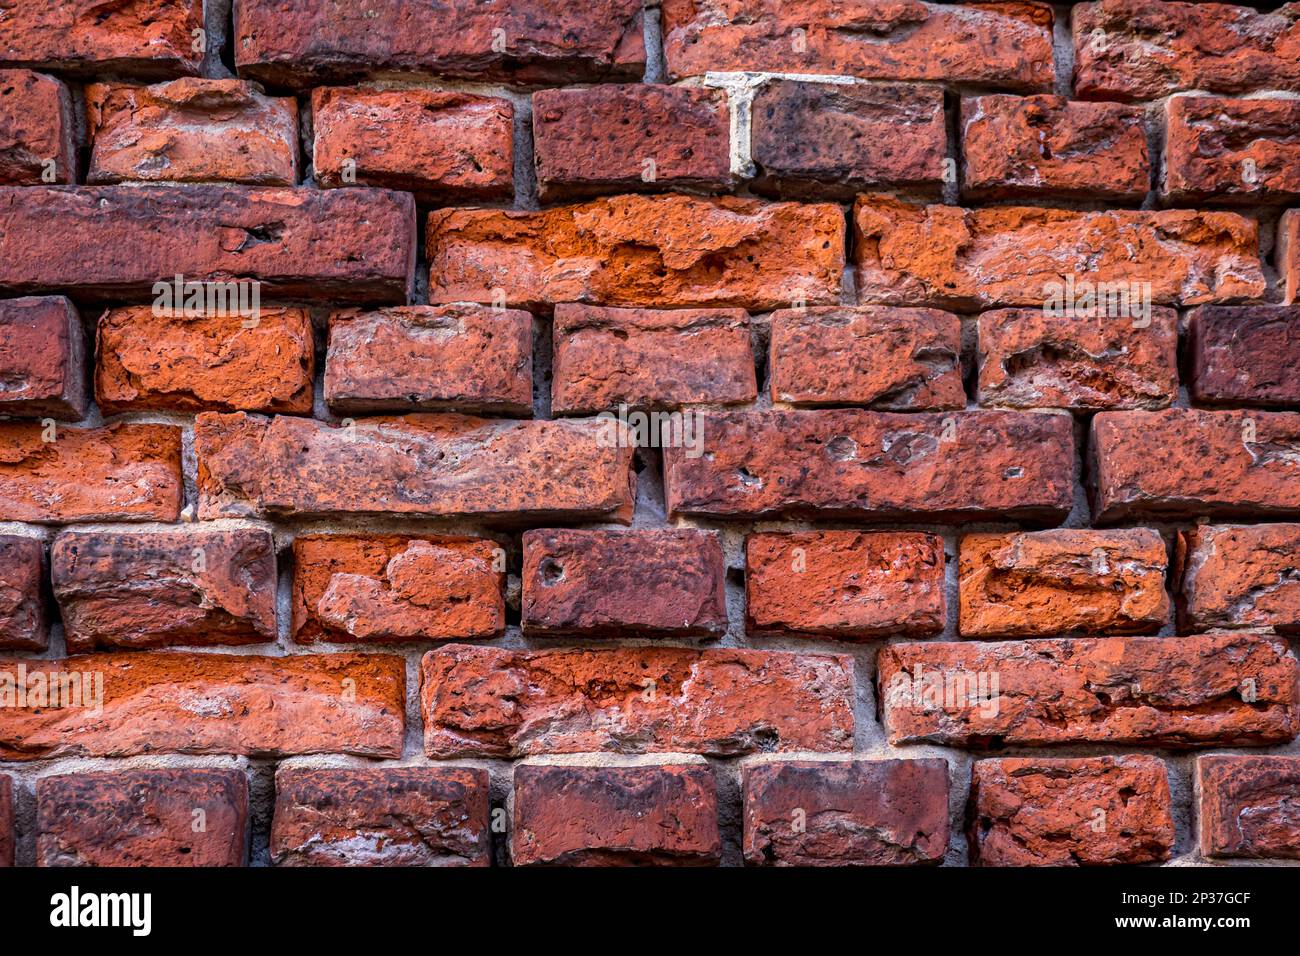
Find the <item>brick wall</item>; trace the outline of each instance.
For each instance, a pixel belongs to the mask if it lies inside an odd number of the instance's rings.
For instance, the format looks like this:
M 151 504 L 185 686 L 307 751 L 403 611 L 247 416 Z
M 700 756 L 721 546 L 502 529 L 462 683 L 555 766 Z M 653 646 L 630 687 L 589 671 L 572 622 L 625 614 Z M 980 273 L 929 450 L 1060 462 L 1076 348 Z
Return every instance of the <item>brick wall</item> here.
M 1058 865 L 1275 861 L 1300 857 L 1300 683 L 1291 641 L 1300 630 L 1300 309 L 1300 76 L 1297 10 L 1126 0 L 1059 5 L 730 0 L 450 3 L 154 0 L 104 9 L 72 0 L 16 0 L 0 9 L 0 624 L 0 863 L 211 865 L 835 864 Z M 637 412 L 676 413 L 666 447 L 638 447 Z

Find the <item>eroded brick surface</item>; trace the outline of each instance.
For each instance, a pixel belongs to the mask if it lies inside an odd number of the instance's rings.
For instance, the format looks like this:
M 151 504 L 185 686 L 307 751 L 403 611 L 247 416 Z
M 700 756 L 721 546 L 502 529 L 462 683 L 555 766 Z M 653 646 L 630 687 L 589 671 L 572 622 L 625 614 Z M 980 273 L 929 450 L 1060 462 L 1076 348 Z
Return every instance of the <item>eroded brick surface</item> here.
M 1300 671 L 1288 647 L 1277 637 L 1232 634 L 1185 637 L 1117 637 L 998 642 L 893 643 L 879 652 L 877 678 L 882 720 L 892 744 L 927 742 L 979 749 L 1000 745 L 1041 746 L 1084 743 L 1182 748 L 1291 742 L 1300 730 Z
M 943 541 L 936 536 L 917 532 L 891 532 L 822 531 L 811 532 L 751 534 L 746 541 L 746 626 L 749 633 L 813 634 L 847 638 L 864 638 L 902 635 L 919 636 L 941 632 L 946 619 Z
M 618 753 L 692 752 L 719 756 L 789 750 L 838 751 L 851 748 L 853 728 L 852 657 L 803 655 L 764 651 L 629 647 L 602 651 L 584 650 L 527 651 L 453 644 L 429 653 L 423 658 L 421 691 L 425 751 L 431 758 L 498 757 L 607 751 Z
M 1300 633 L 1300 574 L 1296 557 L 1300 550 L 1300 524 L 1272 523 L 1257 525 L 1200 525 L 1179 534 L 1179 608 L 1182 627 L 1197 631 L 1252 627 L 1270 627 L 1282 633 Z
M 50 547 L 51 581 L 63 622 L 68 651 L 80 654 L 102 648 L 136 649 L 178 645 L 245 644 L 270 642 L 276 639 L 276 567 L 274 546 L 270 532 L 258 529 L 146 532 L 61 532 Z
M 1153 633 L 1169 622 L 1171 603 L 1164 586 L 1168 562 L 1165 544 L 1158 531 L 1147 529 L 1104 531 L 1064 529 L 1027 533 L 967 535 L 960 540 L 960 632 L 967 637 L 1047 637 L 1074 630 L 1098 634 Z
M 1263 859 L 1300 859 L 1300 758 L 1292 756 L 1210 755 L 1197 760 L 1197 784 L 1201 852 L 1208 857 Z
M 71 866 L 122 867 L 216 867 L 245 865 L 248 816 L 248 781 L 243 771 L 193 768 L 77 773 L 42 778 L 37 783 L 37 865 L 48 867 Z
M 44 543 L 41 539 L 4 534 L 0 539 L 0 648 L 8 650 L 41 651 L 47 647 L 49 635 L 43 585 L 46 564 Z
M 0 185 L 76 182 L 74 146 L 75 125 L 71 95 L 66 85 L 55 77 L 27 70 L 0 69 Z
M 1068 759 L 1015 758 L 977 761 L 972 765 L 969 838 L 974 863 L 985 866 L 1083 866 L 1148 863 L 1168 860 L 1175 838 L 1167 771 L 1163 761 L 1147 755 Z
M 483 638 L 499 635 L 506 625 L 503 594 L 504 552 L 491 540 L 440 536 L 422 538 L 397 536 L 324 534 L 300 536 L 294 539 L 293 634 L 295 642 L 372 643 Z
M 1300 197 L 1300 102 L 1288 99 L 1235 99 L 1199 96 L 1171 97 L 1166 104 L 1165 172 L 1161 190 L 1174 202 L 1217 200 L 1243 203 L 1284 202 Z
M 402 767 L 324 769 L 281 767 L 275 779 L 276 797 L 271 838 L 272 863 L 279 866 L 487 866 L 490 859 L 488 773 L 480 769 Z
M 933 864 L 942 861 L 949 840 L 948 763 L 940 759 L 911 760 L 783 761 L 750 765 L 743 770 L 744 827 L 742 844 L 746 865 L 807 866 L 879 866 Z
M 79 314 L 71 302 L 64 297 L 27 297 L 0 301 L 0 412 L 23 417 L 52 417 L 77 421 L 85 415 L 88 397 L 87 348 Z
M 613 865 L 717 865 L 721 856 L 716 787 L 711 768 L 696 764 L 626 767 L 543 766 L 524 764 L 516 768 L 514 778 L 514 819 L 511 848 L 514 865 L 608 866 Z
M 523 536 L 522 625 L 525 633 L 583 635 L 649 634 L 720 637 L 726 630 L 725 562 L 719 537 L 714 533 L 687 529 L 598 531 L 532 530 Z
M 1187 320 L 1190 354 L 1190 392 L 1200 404 L 1266 406 L 1292 406 L 1300 404 L 1300 306 L 1285 307 L 1251 306 L 1233 307 L 1200 307 L 1190 313 Z

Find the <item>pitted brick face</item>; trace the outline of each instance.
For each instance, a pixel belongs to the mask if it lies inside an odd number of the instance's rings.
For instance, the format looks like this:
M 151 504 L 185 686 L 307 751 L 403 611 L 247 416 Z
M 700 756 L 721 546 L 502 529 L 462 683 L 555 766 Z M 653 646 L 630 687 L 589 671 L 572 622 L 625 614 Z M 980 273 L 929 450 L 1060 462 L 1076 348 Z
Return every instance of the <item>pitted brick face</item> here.
M 1084 0 L 0 0 L 0 865 L 505 866 L 1196 866 L 1293 862 L 1300 823 L 1300 188 L 1300 3 Z

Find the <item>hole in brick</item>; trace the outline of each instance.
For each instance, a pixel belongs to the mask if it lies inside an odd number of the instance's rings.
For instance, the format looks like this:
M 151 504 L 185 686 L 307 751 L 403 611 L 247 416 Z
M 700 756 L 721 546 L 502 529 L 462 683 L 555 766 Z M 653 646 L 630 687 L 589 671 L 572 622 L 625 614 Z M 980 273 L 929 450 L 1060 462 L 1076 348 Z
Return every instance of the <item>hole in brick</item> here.
M 543 583 L 548 586 L 552 586 L 564 580 L 564 570 L 562 566 L 552 558 L 545 558 L 538 569 Z

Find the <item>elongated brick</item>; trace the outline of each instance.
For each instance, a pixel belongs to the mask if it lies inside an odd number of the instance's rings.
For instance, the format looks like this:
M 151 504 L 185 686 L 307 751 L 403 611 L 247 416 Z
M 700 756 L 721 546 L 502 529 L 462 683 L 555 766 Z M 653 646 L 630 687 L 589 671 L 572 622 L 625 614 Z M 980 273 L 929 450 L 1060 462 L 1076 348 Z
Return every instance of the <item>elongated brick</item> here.
M 944 591 L 944 554 L 940 537 L 917 532 L 816 531 L 812 532 L 750 534 L 746 540 L 746 627 L 749 634 L 814 634 L 845 638 L 869 638 L 899 635 L 918 636 L 942 632 L 946 618 Z
M 561 518 L 630 520 L 634 497 L 633 448 L 616 423 L 589 420 L 503 421 L 448 414 L 364 419 L 338 427 L 302 418 L 278 416 L 272 419 L 236 414 L 203 413 L 195 421 L 200 518 L 256 514 L 416 514 L 446 516 L 483 515 L 502 520 Z
M 1259 859 L 1300 859 L 1300 757 L 1276 755 L 1216 755 L 1198 757 L 1197 768 L 1198 819 L 1201 851 L 1206 857 Z
M 159 753 L 222 754 L 274 757 L 319 753 L 395 758 L 401 755 L 404 732 L 404 660 L 392 655 L 329 654 L 280 657 L 169 652 L 136 652 L 80 656 L 57 660 L 0 660 L 0 759 L 21 761 L 70 756 L 117 757 Z
M 1113 103 L 1085 103 L 1053 95 L 1028 96 L 988 95 L 961 100 L 962 196 L 969 198 L 1055 197 L 1140 202 L 1151 188 L 1151 168 L 1142 109 Z
M 526 312 L 471 305 L 424 306 L 415 305 L 373 311 L 347 310 L 330 315 L 329 342 L 324 379 L 324 396 L 335 412 L 405 411 L 409 410 L 483 412 L 532 417 L 532 354 L 533 318 Z
M 96 400 L 105 413 L 166 408 L 179 411 L 232 410 L 311 413 L 313 398 L 314 345 L 310 312 L 304 309 L 267 307 L 246 310 L 247 314 L 186 315 L 184 308 L 143 306 L 108 310 L 99 320 L 97 337 Z M 245 294 L 245 304 L 251 304 L 251 291 Z
M 1203 90 L 1221 93 L 1242 93 L 1254 90 L 1300 90 L 1300 24 L 1286 5 L 1272 12 L 1258 11 L 1250 7 L 1218 3 L 1168 2 L 1161 0 L 1107 0 L 1076 4 L 1071 17 L 1075 53 L 1074 90 L 1081 99 L 1151 100 L 1182 90 Z
M 1300 209 L 1292 209 L 1283 213 L 1279 220 L 1276 235 L 1275 260 L 1280 279 L 1279 283 L 1283 296 L 1283 303 L 1290 305 L 1300 302 Z
M 716 786 L 712 770 L 706 765 L 680 764 L 616 767 L 523 764 L 515 768 L 511 852 L 514 865 L 610 866 L 719 865 L 721 853 Z
M 143 77 L 159 77 L 198 74 L 204 66 L 208 44 L 196 45 L 194 31 L 205 28 L 203 0 L 152 0 L 145 6 L 134 3 L 108 5 L 78 0 L 57 0 L 53 2 L 17 2 L 5 7 L 4 35 L 0 43 L 0 66 L 22 66 L 63 71 L 79 75 L 94 72 L 121 72 Z
M 175 520 L 179 514 L 183 493 L 181 467 L 181 428 L 172 425 L 118 423 L 100 427 L 84 428 L 22 423 L 0 423 L 0 519 L 52 523 L 94 520 Z
M 658 191 L 677 189 L 726 190 L 731 184 L 727 95 L 719 90 L 637 83 L 535 92 L 532 105 L 535 160 L 540 197 L 546 201 L 615 192 Z
M 744 824 L 742 846 L 746 864 L 786 866 L 890 866 L 940 863 L 946 853 L 949 832 L 948 763 L 941 759 L 912 760 L 774 761 L 745 766 L 742 777 Z
M 1263 202 L 1285 202 L 1300 198 L 1300 103 L 1293 99 L 1237 99 L 1203 96 L 1177 96 L 1166 101 L 1165 165 L 1161 191 L 1170 201 L 1182 203 L 1210 201 L 1252 204 Z M 1296 45 L 1300 50 L 1300 33 Z
M 758 174 L 751 186 L 756 191 L 780 196 L 849 199 L 864 188 L 897 187 L 935 196 L 941 191 L 947 150 L 942 89 L 937 87 L 896 84 L 830 83 L 775 79 L 758 88 L 751 107 L 751 155 Z
M 241 80 L 187 78 L 148 86 L 105 83 L 91 83 L 85 89 L 90 160 L 86 181 L 95 185 L 128 181 L 205 182 L 217 181 L 269 186 L 293 186 L 298 180 L 298 107 L 293 97 L 267 97 L 258 85 Z
M 1266 406 L 1300 406 L 1300 306 L 1282 307 L 1260 306 L 1208 306 L 1193 310 L 1186 318 L 1191 355 L 1189 390 L 1198 403 L 1209 404 Z
M 318 88 L 312 92 L 313 162 L 316 181 L 327 187 L 357 184 L 413 191 L 424 201 L 468 201 L 513 199 L 513 107 L 509 100 L 466 93 L 419 89 Z
M 961 368 L 961 323 L 957 316 L 937 310 L 866 306 L 852 307 L 828 306 L 775 311 L 770 318 L 771 400 L 799 406 L 857 404 L 885 410 L 910 411 L 965 408 L 966 401 Z
M 235 10 L 234 60 L 240 75 L 300 89 L 320 82 L 394 73 L 430 74 L 461 79 L 509 81 L 515 83 L 593 82 L 620 77 L 640 78 L 646 65 L 641 0 L 593 0 L 578 12 L 562 0 L 517 0 L 507 5 L 485 5 L 475 0 L 448 0 L 435 5 L 413 5 L 403 0 L 371 0 L 366 5 L 334 4 L 323 6 L 312 0 L 239 0 Z
M 486 866 L 490 863 L 489 782 L 486 769 L 406 767 L 317 769 L 281 766 L 275 775 L 276 797 L 270 847 L 273 864 L 280 866 Z
M 1273 523 L 1257 525 L 1200 525 L 1179 534 L 1178 564 L 1180 625 L 1187 630 L 1200 631 L 1249 627 L 1272 628 L 1281 633 L 1300 634 L 1300 571 L 1297 567 L 1297 556 L 1300 552 L 1300 524 Z
M 1267 289 L 1259 259 L 1257 223 L 1234 213 L 1185 210 L 1111 210 L 1094 212 L 1036 207 L 997 206 L 974 210 L 942 205 L 917 205 L 880 195 L 860 195 L 853 209 L 859 302 L 971 310 L 999 306 L 1042 306 L 1061 295 L 1069 279 L 1126 291 L 1143 302 L 1177 305 L 1229 302 L 1261 296 Z
M 681 307 L 730 306 L 761 311 L 795 304 L 829 304 L 839 300 L 844 258 L 844 222 L 842 210 L 831 204 L 770 203 L 736 198 L 705 199 L 678 194 L 661 196 L 626 195 L 535 212 L 486 209 L 446 209 L 431 211 L 427 223 L 427 252 L 430 265 L 431 303 L 474 301 L 538 309 L 562 301 L 614 306 Z
M 1052 10 L 1045 4 L 1016 2 L 989 4 L 890 3 L 883 0 L 809 0 L 793 5 L 776 0 L 664 0 L 663 7 L 664 51 L 669 76 L 673 79 L 716 71 L 757 71 L 805 74 L 848 74 L 868 79 L 949 81 L 1020 90 L 1049 89 L 1053 83 Z
M 276 552 L 270 532 L 262 529 L 188 530 L 147 532 L 64 531 L 55 538 L 50 557 L 52 587 L 61 612 L 67 646 L 71 653 L 85 653 L 101 648 L 139 649 L 181 645 L 250 644 L 276 640 Z
M 14 185 L 75 182 L 77 173 L 74 150 L 75 124 L 72 99 L 67 86 L 57 78 L 27 70 L 0 69 L 0 185 Z
M 1080 313 L 1067 309 L 1005 309 L 982 313 L 978 320 L 979 400 L 983 406 L 1019 408 L 1124 409 L 1151 409 L 1168 407 L 1177 396 L 1177 314 L 1173 309 L 1145 304 L 1138 298 L 1116 298 L 1110 301 L 1120 304 L 1114 316 L 1103 311 Z
M 319 641 L 373 643 L 497 637 L 504 630 L 506 619 L 504 596 L 504 553 L 492 540 L 439 536 L 418 539 L 394 535 L 301 535 L 294 539 L 293 640 L 305 645 Z
M 88 398 L 85 336 L 78 311 L 66 297 L 50 296 L 0 300 L 0 413 L 34 417 L 49 416 L 77 421 L 85 416 Z
M 598 752 L 634 753 L 691 752 L 718 756 L 795 750 L 840 751 L 851 748 L 853 733 L 853 661 L 849 656 L 799 655 L 767 651 L 632 647 L 604 650 L 529 651 L 466 645 L 449 645 L 426 654 L 422 663 L 421 697 L 425 752 L 434 759 Z
M 557 414 L 591 413 L 616 408 L 622 403 L 634 408 L 672 408 L 689 403 L 740 403 L 754 400 L 757 390 L 749 317 L 740 309 L 691 309 L 663 310 L 608 308 L 562 303 L 555 307 L 552 409 Z
M 994 643 L 972 642 L 890 644 L 880 651 L 876 681 L 884 726 L 893 745 L 924 742 L 979 749 L 994 746 L 1052 746 L 1075 743 L 1186 748 L 1217 745 L 1234 746 L 1289 742 L 1300 732 L 1300 670 L 1284 641 L 1265 636 L 1225 634 L 1162 638 L 1135 637 L 1056 639 Z
M 232 276 L 261 282 L 264 296 L 368 302 L 405 302 L 412 281 L 415 249 L 414 203 L 409 195 L 373 189 L 326 190 L 202 185 L 160 185 L 147 189 L 128 186 L 50 187 L 0 187 L 0 292 L 19 294 L 68 291 L 85 298 L 118 300 L 151 292 L 157 282 L 172 283 L 178 273 L 187 281 L 232 283 Z
M 1248 516 L 1253 517 L 1300 515 L 1300 473 L 1294 463 L 1300 448 L 1300 414 L 1287 412 L 1215 411 L 1195 409 L 1171 409 L 1153 412 L 1102 412 L 1093 419 L 1091 440 L 1095 519 L 1108 522 L 1140 517 Z
M 1169 860 L 1175 837 L 1167 770 L 1163 761 L 1146 755 L 1071 759 L 1013 758 L 976 761 L 972 766 L 968 836 L 973 864 L 984 866 L 1059 866 L 1132 865 Z
M 622 633 L 721 636 L 727 629 L 725 582 L 726 562 L 716 533 L 691 529 L 590 531 L 589 530 L 530 530 L 523 535 L 522 626 L 526 634 L 577 634 L 590 636 Z
M 1154 633 L 1168 622 L 1172 603 L 1164 587 L 1168 561 L 1164 540 L 1152 529 L 1097 531 L 1086 529 L 1058 529 L 1028 533 L 966 535 L 960 542 L 960 632 L 967 637 L 1045 637 L 1076 631 L 1097 634 Z
M 43 591 L 43 582 L 46 562 L 44 542 L 40 539 L 4 534 L 0 539 L 0 647 L 9 650 L 43 651 L 47 646 L 49 635 L 47 613 Z
M 750 517 L 773 515 L 890 519 L 913 515 L 969 520 L 984 516 L 1057 521 L 1069 512 L 1073 493 L 1071 421 L 1063 415 L 995 412 L 893 414 L 858 410 L 710 412 L 701 417 L 696 443 L 664 448 L 666 500 L 672 514 Z
M 78 773 L 41 778 L 37 783 L 37 865 L 47 867 L 74 866 L 123 867 L 228 867 L 245 865 L 248 839 L 248 781 L 242 770 L 191 768 Z

